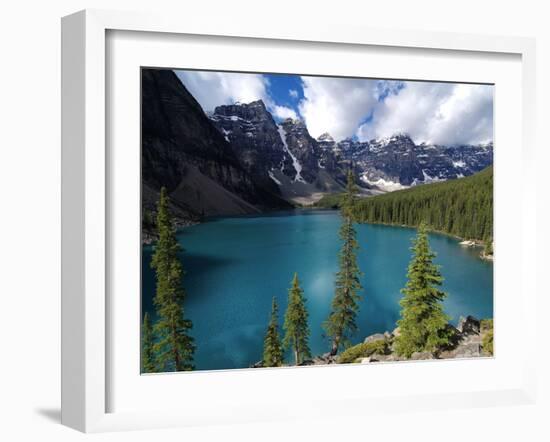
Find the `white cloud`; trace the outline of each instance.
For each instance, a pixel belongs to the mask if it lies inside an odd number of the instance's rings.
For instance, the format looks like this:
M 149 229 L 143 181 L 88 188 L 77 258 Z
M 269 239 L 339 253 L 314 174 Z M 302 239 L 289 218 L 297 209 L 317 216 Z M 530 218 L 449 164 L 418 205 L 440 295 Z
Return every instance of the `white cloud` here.
M 224 104 L 231 104 L 237 101 L 247 103 L 260 99 L 264 100 L 265 104 L 269 102 L 269 97 L 267 91 L 268 82 L 266 78 L 259 74 L 230 73 L 197 71 L 190 71 L 176 70 L 175 73 L 189 91 L 200 104 L 205 111 L 212 111 L 216 106 Z
M 407 133 L 418 143 L 422 142 L 443 144 L 478 143 L 493 140 L 493 87 L 482 85 L 355 79 L 301 76 L 304 97 L 299 103 L 299 111 L 306 124 L 311 135 L 316 137 L 327 131 L 337 140 L 356 135 L 361 140 L 390 136 L 400 132 Z M 290 107 L 276 104 L 276 97 L 269 96 L 269 80 L 261 74 L 229 73 L 179 70 L 176 74 L 206 111 L 212 111 L 218 105 L 239 102 L 248 103 L 261 98 L 276 119 L 298 118 L 296 111 Z M 289 89 L 289 95 L 296 98 L 300 96 L 297 89 Z
M 328 131 L 337 141 L 355 134 L 359 125 L 370 113 L 377 101 L 376 81 L 366 80 L 320 77 L 302 77 L 304 98 L 299 105 L 299 110 L 305 121 L 311 136 L 316 137 Z
M 269 95 L 268 88 L 269 83 L 267 78 L 259 74 L 232 73 L 197 71 L 191 71 L 175 70 L 176 74 L 205 111 L 213 111 L 216 106 L 238 102 L 247 103 L 261 99 L 273 116 L 280 119 L 293 118 L 298 118 L 297 114 L 292 108 L 276 104 Z
M 295 111 L 291 108 L 284 106 L 272 104 L 270 106 L 270 110 L 273 116 L 283 120 L 288 118 L 297 119 L 298 117 Z
M 422 142 L 440 144 L 472 144 L 490 141 L 493 139 L 493 87 L 483 85 L 417 82 L 406 82 L 404 87 L 395 94 L 391 94 L 382 102 L 377 105 L 371 122 L 364 124 L 357 129 L 357 136 L 362 140 L 390 136 L 399 132 L 408 133 L 416 143 Z

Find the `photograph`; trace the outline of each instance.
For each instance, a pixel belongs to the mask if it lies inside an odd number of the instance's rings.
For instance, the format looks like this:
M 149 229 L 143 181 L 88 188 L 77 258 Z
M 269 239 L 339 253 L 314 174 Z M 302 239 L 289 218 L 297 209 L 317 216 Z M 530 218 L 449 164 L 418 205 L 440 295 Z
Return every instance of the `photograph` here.
M 141 298 L 141 374 L 214 370 L 308 367 L 341 364 L 378 364 L 429 360 L 435 364 L 454 359 L 494 357 L 493 232 L 494 84 L 389 78 L 324 76 L 298 73 L 241 72 L 141 66 L 141 292 L 134 295 Z

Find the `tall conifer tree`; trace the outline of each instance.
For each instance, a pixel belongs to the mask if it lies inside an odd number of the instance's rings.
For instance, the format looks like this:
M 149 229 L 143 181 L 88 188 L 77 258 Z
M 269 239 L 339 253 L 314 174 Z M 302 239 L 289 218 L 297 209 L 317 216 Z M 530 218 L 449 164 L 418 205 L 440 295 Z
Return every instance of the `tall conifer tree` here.
M 192 324 L 190 320 L 185 319 L 183 305 L 185 294 L 182 284 L 182 280 L 184 273 L 178 254 L 181 249 L 176 238 L 174 224 L 168 208 L 169 201 L 165 187 L 162 187 L 160 195 L 156 223 L 159 237 L 152 259 L 151 266 L 156 272 L 156 291 L 154 302 L 159 319 L 153 328 L 158 338 L 154 345 L 154 350 L 157 356 L 157 361 L 161 369 L 175 371 L 191 370 L 194 368 L 192 364 L 195 347 L 192 338 L 189 334 Z
M 286 348 L 291 348 L 294 354 L 295 364 L 299 365 L 306 359 L 311 357 L 308 340 L 309 338 L 308 313 L 306 307 L 303 291 L 300 287 L 297 274 L 295 272 L 291 287 L 288 294 L 288 305 L 285 314 L 285 318 L 283 327 L 285 331 L 283 346 Z
M 426 224 L 421 222 L 416 237 L 413 241 L 413 256 L 409 265 L 406 285 L 402 292 L 404 296 L 400 302 L 402 307 L 401 318 L 397 323 L 400 329 L 400 333 L 395 342 L 395 350 L 398 354 L 408 358 L 415 352 L 421 352 L 425 351 L 436 354 L 441 347 L 449 343 L 450 333 L 447 326 L 449 318 L 444 312 L 442 302 L 447 295 L 438 288 L 442 283 L 443 279 L 437 266 L 432 262 L 436 255 L 430 250 Z
M 280 367 L 283 363 L 283 351 L 278 328 L 278 308 L 275 297 L 273 297 L 272 304 L 271 314 L 269 323 L 264 341 L 263 362 L 263 367 Z
M 155 355 L 153 349 L 154 341 L 154 337 L 152 325 L 149 317 L 148 313 L 145 313 L 142 326 L 142 339 L 141 362 L 141 367 L 142 373 L 150 373 L 154 372 L 156 367 L 155 360 Z
M 339 234 L 343 244 L 339 254 L 339 270 L 336 275 L 335 294 L 332 301 L 330 315 L 323 325 L 327 335 L 332 339 L 331 354 L 336 355 L 340 346 L 348 343 L 351 336 L 357 329 L 355 318 L 358 311 L 361 297 L 359 293 L 362 289 L 360 278 L 362 274 L 357 264 L 356 251 L 359 247 L 356 238 L 356 232 L 353 225 L 353 214 L 356 198 L 357 189 L 354 175 L 351 168 L 348 173 L 346 191 L 340 207 L 342 222 Z

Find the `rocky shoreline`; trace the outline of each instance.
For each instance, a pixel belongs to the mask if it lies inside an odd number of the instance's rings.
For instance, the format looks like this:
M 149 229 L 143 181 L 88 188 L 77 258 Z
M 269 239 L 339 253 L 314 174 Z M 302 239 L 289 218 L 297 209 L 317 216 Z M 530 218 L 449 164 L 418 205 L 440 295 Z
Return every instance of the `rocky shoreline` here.
M 301 366 L 312 366 L 336 364 L 357 363 L 364 364 L 419 360 L 455 359 L 489 357 L 493 357 L 493 323 L 492 319 L 479 320 L 472 316 L 460 317 L 457 327 L 448 325 L 452 332 L 451 344 L 436 354 L 429 352 L 416 352 L 408 359 L 395 354 L 393 346 L 395 337 L 399 336 L 399 327 L 390 332 L 378 333 L 366 337 L 363 342 L 347 349 L 338 355 L 334 356 L 327 353 L 317 356 L 310 360 L 304 362 Z M 258 368 L 262 367 L 262 363 L 258 362 L 251 367 Z
M 493 253 L 487 253 L 486 250 L 484 242 L 477 240 L 464 240 L 460 242 L 459 241 L 459 245 L 465 247 L 472 248 L 476 248 L 474 247 L 480 248 L 482 247 L 483 249 L 479 255 L 481 259 L 489 261 L 493 261 L 494 257 Z M 493 243 L 491 243 L 491 251 L 493 247 Z

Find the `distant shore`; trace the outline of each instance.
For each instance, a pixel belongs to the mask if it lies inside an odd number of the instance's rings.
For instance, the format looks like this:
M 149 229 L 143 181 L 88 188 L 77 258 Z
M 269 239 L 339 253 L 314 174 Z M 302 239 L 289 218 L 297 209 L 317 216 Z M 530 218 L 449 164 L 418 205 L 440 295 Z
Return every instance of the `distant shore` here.
M 211 217 L 207 217 L 199 221 L 198 220 L 176 219 L 176 229 L 180 230 L 218 218 L 223 217 L 234 217 L 269 216 L 281 212 L 333 211 L 338 210 L 332 207 L 318 207 L 314 205 L 305 205 L 296 207 L 285 211 L 275 210 L 256 214 L 219 216 Z M 434 229 L 429 229 L 429 232 L 450 237 L 459 241 L 460 246 L 472 248 L 484 248 L 484 242 L 478 239 L 466 239 L 450 233 Z M 142 245 L 152 245 L 157 239 L 156 235 L 150 230 L 142 230 L 142 234 L 141 239 Z M 381 225 L 393 227 L 410 228 L 414 229 L 416 226 L 395 223 L 369 222 L 363 224 Z M 480 259 L 493 262 L 495 260 L 493 254 L 486 254 L 484 250 L 479 253 Z

